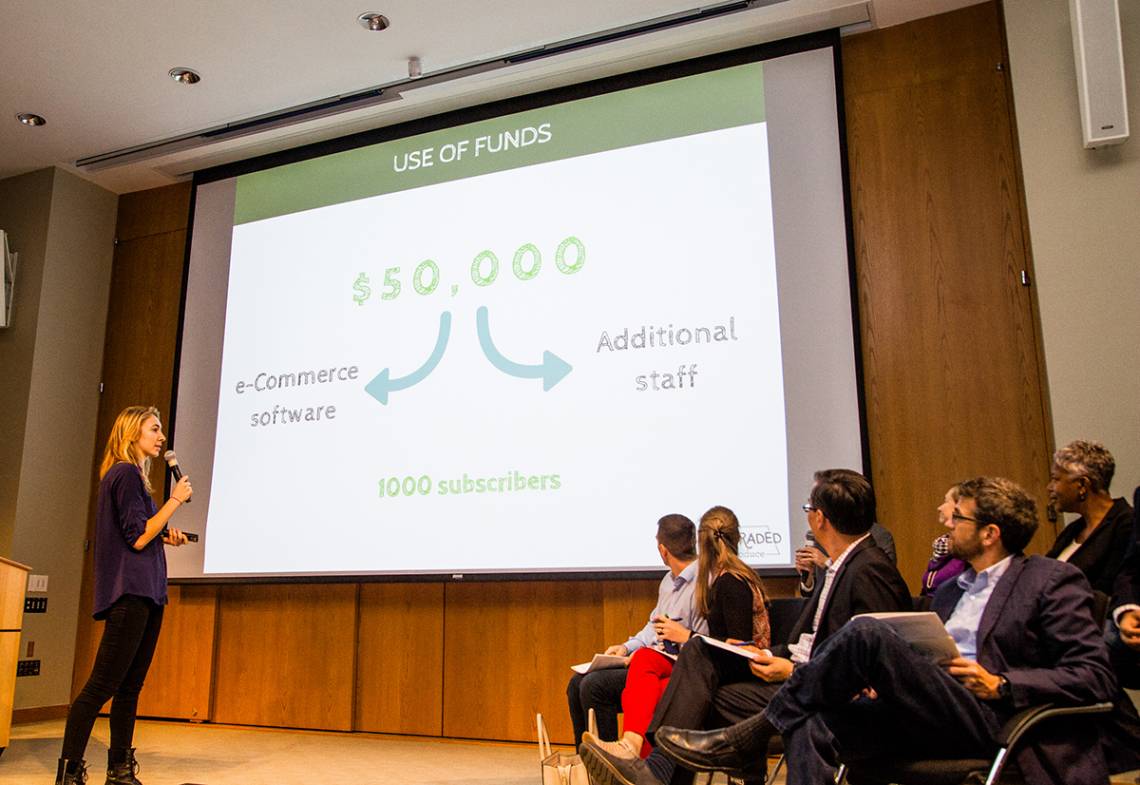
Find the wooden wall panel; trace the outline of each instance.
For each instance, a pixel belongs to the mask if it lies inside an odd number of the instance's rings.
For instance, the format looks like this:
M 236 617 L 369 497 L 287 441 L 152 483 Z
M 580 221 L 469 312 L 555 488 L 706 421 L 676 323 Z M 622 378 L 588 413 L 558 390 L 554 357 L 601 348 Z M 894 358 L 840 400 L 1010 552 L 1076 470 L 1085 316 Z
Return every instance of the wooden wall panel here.
M 156 404 L 165 417 L 169 417 L 180 297 L 184 264 L 190 185 L 182 184 L 121 197 L 116 230 L 117 243 L 114 254 L 102 376 L 104 388 L 100 399 L 90 481 L 91 499 L 88 513 L 87 542 L 73 673 L 72 697 L 78 694 L 90 672 L 103 626 L 90 618 L 93 599 L 92 547 L 98 471 L 106 439 L 117 413 L 131 404 Z M 158 489 L 163 488 L 161 462 L 153 467 L 151 482 Z
M 221 587 L 213 702 L 213 720 L 226 723 L 334 730 L 352 729 L 358 587 L 354 584 L 331 584 L 309 585 L 291 584 L 287 585 L 238 585 Z
M 901 569 L 915 590 L 938 528 L 934 509 L 951 483 L 975 474 L 998 474 L 1019 481 L 1043 503 L 1049 452 L 1031 290 L 1020 284 L 1021 270 L 1031 270 L 1021 228 L 1024 222 L 1003 59 L 1002 31 L 997 6 L 993 3 L 843 40 L 843 63 L 864 371 L 873 474 L 882 522 L 895 533 Z M 1037 542 L 1052 540 L 1050 529 Z
M 139 715 L 200 721 L 210 720 L 210 702 L 213 679 L 218 586 L 170 586 L 169 604 L 164 614 L 162 630 L 148 677 L 139 699 Z
M 601 581 L 572 582 L 504 582 L 446 585 L 446 606 L 443 732 L 445 736 L 482 739 L 525 740 L 535 738 L 535 712 L 542 712 L 549 725 L 551 739 L 558 743 L 571 743 L 573 736 L 566 705 L 565 689 L 570 677 L 569 665 L 589 657 L 599 644 L 599 630 L 603 630 Z
M 390 584 L 361 585 L 357 661 L 355 730 L 403 734 L 442 735 L 444 619 L 444 586 L 438 583 Z
M 120 243 L 148 236 L 167 233 L 188 228 L 191 188 L 189 183 L 185 183 L 128 194 L 120 196 L 116 230 L 116 237 Z
M 602 625 L 596 632 L 592 649 L 573 659 L 571 664 L 584 661 L 607 646 L 624 642 L 646 624 L 649 614 L 656 605 L 658 588 L 660 584 L 659 580 L 604 581 L 601 586 L 602 604 Z

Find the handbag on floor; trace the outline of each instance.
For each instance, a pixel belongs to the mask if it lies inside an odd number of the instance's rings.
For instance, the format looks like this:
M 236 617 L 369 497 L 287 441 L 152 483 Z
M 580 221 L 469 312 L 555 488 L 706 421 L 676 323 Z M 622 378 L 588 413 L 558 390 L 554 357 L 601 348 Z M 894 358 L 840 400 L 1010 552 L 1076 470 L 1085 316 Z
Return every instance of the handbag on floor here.
M 541 785 L 589 785 L 589 778 L 580 756 L 575 752 L 571 753 L 552 751 L 547 730 L 540 712 L 536 717 L 536 722 L 541 772 Z M 598 735 L 594 709 L 590 708 L 588 715 L 588 729 L 591 734 Z

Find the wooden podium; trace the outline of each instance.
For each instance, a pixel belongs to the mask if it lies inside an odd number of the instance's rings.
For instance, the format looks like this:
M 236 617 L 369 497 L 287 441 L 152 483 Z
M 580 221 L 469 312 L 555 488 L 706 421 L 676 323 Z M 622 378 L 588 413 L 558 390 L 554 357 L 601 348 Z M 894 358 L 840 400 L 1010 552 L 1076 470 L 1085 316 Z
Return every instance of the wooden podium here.
M 16 673 L 19 651 L 27 576 L 30 570 L 28 566 L 0 557 L 0 754 L 6 749 L 9 743 L 13 708 Z

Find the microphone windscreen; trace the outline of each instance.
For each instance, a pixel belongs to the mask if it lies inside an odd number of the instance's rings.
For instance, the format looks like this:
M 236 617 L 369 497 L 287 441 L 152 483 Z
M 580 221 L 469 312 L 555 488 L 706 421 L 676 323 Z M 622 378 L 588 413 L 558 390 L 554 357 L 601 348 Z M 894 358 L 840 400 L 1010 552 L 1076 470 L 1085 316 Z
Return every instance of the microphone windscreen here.
M 164 459 L 166 463 L 170 466 L 174 466 L 178 464 L 177 457 L 175 451 L 171 450 L 167 450 L 164 454 Z

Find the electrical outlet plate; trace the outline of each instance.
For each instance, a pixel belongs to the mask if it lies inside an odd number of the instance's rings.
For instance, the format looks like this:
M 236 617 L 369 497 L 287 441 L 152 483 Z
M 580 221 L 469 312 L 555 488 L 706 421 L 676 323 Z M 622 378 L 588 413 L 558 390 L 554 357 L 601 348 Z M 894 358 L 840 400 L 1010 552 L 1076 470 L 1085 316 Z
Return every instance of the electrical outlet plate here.
M 40 667 L 41 661 L 38 659 L 32 659 L 28 660 L 19 660 L 17 664 L 17 677 L 30 676 L 36 676 L 40 675 Z

